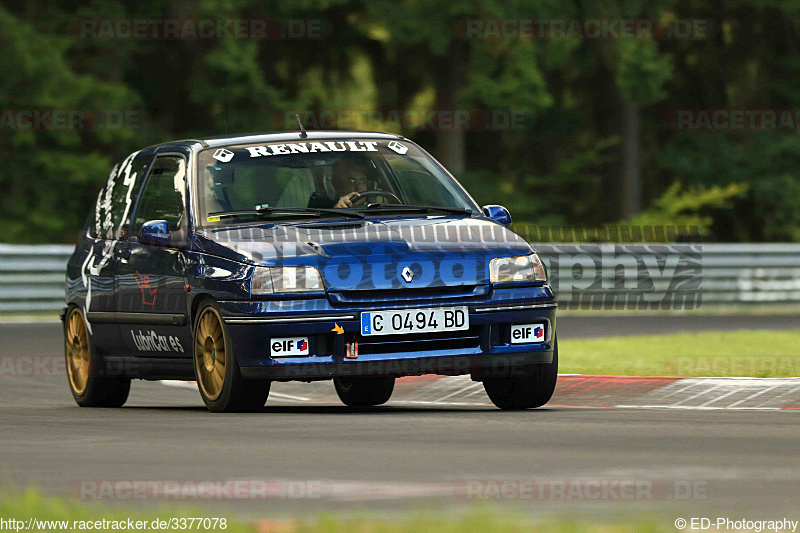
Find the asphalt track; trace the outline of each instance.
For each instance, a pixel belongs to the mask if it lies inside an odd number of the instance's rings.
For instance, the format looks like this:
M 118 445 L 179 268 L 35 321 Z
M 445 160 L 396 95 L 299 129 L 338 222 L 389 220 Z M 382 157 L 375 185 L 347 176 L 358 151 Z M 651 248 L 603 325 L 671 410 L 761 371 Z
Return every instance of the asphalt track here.
M 276 385 L 263 413 L 216 415 L 206 412 L 195 389 L 136 381 L 126 408 L 114 410 L 79 409 L 73 402 L 62 375 L 0 375 L 0 483 L 12 487 L 37 486 L 47 493 L 90 499 L 102 496 L 109 505 L 161 507 L 164 497 L 147 497 L 124 490 L 128 481 L 148 482 L 150 487 L 180 487 L 180 505 L 194 507 L 203 516 L 288 517 L 321 511 L 349 512 L 364 509 L 392 516 L 415 510 L 460 512 L 479 503 L 535 514 L 610 517 L 648 514 L 668 521 L 691 516 L 731 516 L 739 519 L 800 518 L 797 500 L 800 488 L 800 411 L 625 409 L 576 407 L 553 407 L 517 413 L 504 413 L 486 404 L 454 405 L 443 402 L 393 402 L 373 410 L 349 410 L 333 400 L 331 383 Z M 727 329 L 796 327 L 796 317 L 697 317 L 560 318 L 560 337 Z M 0 357 L 62 355 L 60 332 L 57 324 L 0 324 Z M 221 488 L 211 500 L 193 493 L 202 481 L 233 481 L 240 494 Z M 419 386 L 409 379 L 405 391 Z

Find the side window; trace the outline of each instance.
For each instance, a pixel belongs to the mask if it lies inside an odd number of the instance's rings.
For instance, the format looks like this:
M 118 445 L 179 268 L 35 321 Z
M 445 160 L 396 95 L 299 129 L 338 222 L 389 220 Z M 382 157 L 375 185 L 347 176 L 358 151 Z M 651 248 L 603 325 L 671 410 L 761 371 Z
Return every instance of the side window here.
M 113 240 L 124 238 L 123 234 L 141 183 L 153 158 L 152 151 L 145 154 L 135 152 L 113 167 L 106 184 L 100 192 L 95 206 L 94 221 L 91 225 L 90 235 L 95 238 Z
M 168 222 L 170 231 L 175 232 L 184 228 L 186 224 L 185 207 L 186 177 L 186 160 L 179 156 L 160 156 L 155 161 L 140 202 L 133 229 L 133 235 L 137 235 L 143 224 L 152 220 L 164 220 Z

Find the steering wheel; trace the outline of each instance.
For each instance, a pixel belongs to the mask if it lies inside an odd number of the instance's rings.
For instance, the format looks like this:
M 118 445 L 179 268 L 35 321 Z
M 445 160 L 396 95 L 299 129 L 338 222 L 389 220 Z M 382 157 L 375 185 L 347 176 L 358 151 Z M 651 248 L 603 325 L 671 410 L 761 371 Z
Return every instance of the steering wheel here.
M 375 197 L 382 196 L 394 200 L 398 204 L 403 204 L 399 197 L 392 193 L 387 191 L 381 190 L 369 190 L 350 197 L 351 201 L 355 201 L 362 198 L 367 197 Z

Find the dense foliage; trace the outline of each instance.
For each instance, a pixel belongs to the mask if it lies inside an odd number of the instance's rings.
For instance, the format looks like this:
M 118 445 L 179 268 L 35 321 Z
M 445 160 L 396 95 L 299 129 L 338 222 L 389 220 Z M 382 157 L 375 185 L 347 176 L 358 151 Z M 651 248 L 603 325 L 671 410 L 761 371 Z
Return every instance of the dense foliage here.
M 681 127 L 676 113 L 686 110 L 776 110 L 800 110 L 800 16 L 800 1 L 691 1 L 369 0 L 237 0 L 69 1 L 29 0 L 0 8 L 0 220 L 3 242 L 59 242 L 72 240 L 114 162 L 137 148 L 171 139 L 234 132 L 280 130 L 292 127 L 290 116 L 298 110 L 309 128 L 321 122 L 321 111 L 333 111 L 337 126 L 399 131 L 431 149 L 483 203 L 505 203 L 518 222 L 557 225 L 601 225 L 627 221 L 646 224 L 696 224 L 711 239 L 730 241 L 800 241 L 800 139 L 797 122 L 751 128 Z M 290 32 L 282 38 L 126 38 L 82 31 L 87 22 L 131 20 L 248 20 L 268 18 Z M 652 38 L 586 39 L 547 35 L 532 39 L 490 33 L 489 20 L 656 20 L 656 28 L 675 27 L 676 21 L 700 21 L 700 29 L 685 37 L 658 30 Z M 83 125 L 60 127 L 52 121 L 28 128 L 20 112 L 83 112 Z M 458 109 L 485 120 L 465 128 L 443 126 L 443 116 Z M 433 122 L 414 123 L 409 112 L 433 112 Z M 478 21 L 484 30 L 477 38 L 464 30 L 468 21 Z

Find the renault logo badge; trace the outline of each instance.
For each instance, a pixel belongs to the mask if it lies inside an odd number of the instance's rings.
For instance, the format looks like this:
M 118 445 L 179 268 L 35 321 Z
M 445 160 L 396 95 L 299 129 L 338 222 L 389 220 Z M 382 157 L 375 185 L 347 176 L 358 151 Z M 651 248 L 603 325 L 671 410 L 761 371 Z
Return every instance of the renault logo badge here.
M 231 161 L 235 154 L 227 149 L 221 148 L 214 152 L 215 153 L 211 156 L 215 159 L 221 162 L 226 163 Z
M 414 274 L 412 270 L 407 266 L 402 269 L 401 273 L 401 277 L 408 283 L 409 283 L 413 280 L 414 276 Z

